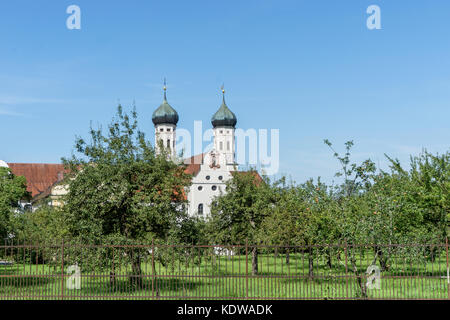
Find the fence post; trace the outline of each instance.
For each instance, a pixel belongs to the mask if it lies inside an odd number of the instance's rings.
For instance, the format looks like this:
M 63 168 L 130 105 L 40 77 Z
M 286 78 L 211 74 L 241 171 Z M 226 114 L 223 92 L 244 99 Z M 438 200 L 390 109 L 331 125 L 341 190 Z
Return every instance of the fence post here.
M 64 240 L 62 240 L 61 247 L 61 300 L 65 299 L 64 298 Z
M 248 298 L 248 240 L 247 238 L 245 244 L 246 260 L 246 299 L 248 300 L 249 296 Z
M 154 300 L 154 286 L 155 274 L 154 255 L 154 240 L 152 237 L 152 300 Z
M 347 241 L 345 241 L 345 245 L 344 249 L 345 255 L 345 270 L 346 288 L 346 299 L 350 298 L 349 297 L 348 292 L 348 260 L 347 245 Z
M 447 272 L 447 286 L 448 296 L 448 300 L 450 300 L 450 278 L 449 265 L 448 248 L 448 237 L 446 237 L 446 254 Z

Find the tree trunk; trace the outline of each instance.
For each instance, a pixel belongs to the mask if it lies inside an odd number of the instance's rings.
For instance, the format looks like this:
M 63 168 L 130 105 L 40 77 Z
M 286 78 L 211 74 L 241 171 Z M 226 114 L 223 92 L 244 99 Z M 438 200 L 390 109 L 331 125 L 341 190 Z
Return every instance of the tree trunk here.
M 430 249 L 430 256 L 431 262 L 435 262 L 436 252 L 436 247 L 433 245 Z
M 130 276 L 130 283 L 136 288 L 142 288 L 142 279 L 141 262 L 141 258 L 139 254 L 133 254 L 133 252 L 131 256 L 132 264 L 132 273 Z
M 313 271 L 314 266 L 313 259 L 313 250 L 311 246 L 309 249 L 309 257 L 308 255 L 309 263 L 309 278 L 312 279 L 313 279 L 314 275 L 314 271 Z
M 110 272 L 110 286 L 114 288 L 115 290 L 116 281 L 116 277 L 115 270 L 114 270 Z
M 258 254 L 257 247 L 253 247 L 252 250 L 252 275 L 257 275 L 258 271 Z
M 361 291 L 361 295 L 363 298 L 367 298 L 367 291 L 366 284 L 363 280 L 363 277 L 358 270 L 357 265 L 356 267 L 356 262 L 354 258 L 352 258 L 351 261 L 353 267 L 353 271 L 356 276 L 358 285 L 359 285 Z
M 378 247 L 376 247 L 376 249 L 375 253 L 377 254 L 379 262 L 381 267 L 381 271 L 388 271 L 389 267 L 388 268 L 387 261 L 388 259 L 385 255 L 384 257 L 384 252 Z
M 154 258 L 152 261 L 152 276 L 153 274 L 152 281 L 152 289 L 154 293 L 155 297 L 159 297 L 159 290 L 157 282 L 157 280 L 156 276 L 157 276 L 155 264 Z
M 331 250 L 329 247 L 327 250 L 327 264 L 330 269 L 332 268 L 332 257 Z

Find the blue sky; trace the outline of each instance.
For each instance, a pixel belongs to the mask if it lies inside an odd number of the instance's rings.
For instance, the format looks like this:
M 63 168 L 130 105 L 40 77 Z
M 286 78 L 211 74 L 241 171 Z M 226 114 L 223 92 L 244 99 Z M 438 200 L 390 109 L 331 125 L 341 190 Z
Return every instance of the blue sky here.
M 225 83 L 228 105 L 238 117 L 238 128 L 280 129 L 280 172 L 299 182 L 318 175 L 330 181 L 338 166 L 322 140 L 328 137 L 340 151 L 345 141 L 355 140 L 354 157 L 356 161 L 370 158 L 385 168 L 384 152 L 407 163 L 410 154 L 418 154 L 423 148 L 440 153 L 449 150 L 450 132 L 450 1 L 310 0 L 306 1 L 230 0 L 155 1 L 49 0 L 30 1 L 16 0 L 0 2 L 0 158 L 8 162 L 36 162 L 59 163 L 62 156 L 70 156 L 76 135 L 87 137 L 90 122 L 106 125 L 114 115 L 118 99 L 127 107 L 136 101 L 141 128 L 153 139 L 152 111 L 162 102 L 161 81 L 167 76 L 169 101 L 180 115 L 179 126 L 193 131 L 194 120 L 202 120 L 205 129 L 210 126 L 210 118 L 220 105 L 220 86 Z M 82 30 L 68 30 L 66 8 L 72 4 L 80 6 L 82 14 Z M 373 3 L 381 7 L 381 30 L 367 30 L 367 7 Z

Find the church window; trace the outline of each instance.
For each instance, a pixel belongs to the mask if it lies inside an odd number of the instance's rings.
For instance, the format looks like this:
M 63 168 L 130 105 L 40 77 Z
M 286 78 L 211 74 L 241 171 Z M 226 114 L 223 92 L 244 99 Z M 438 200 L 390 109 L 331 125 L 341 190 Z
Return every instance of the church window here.
M 220 150 L 223 150 L 223 143 L 221 140 L 220 145 Z
M 160 132 L 163 132 L 165 130 L 162 128 L 160 128 Z
M 210 175 L 206 176 L 206 180 L 210 180 L 210 176 L 208 176 Z
M 223 180 L 223 176 L 219 176 L 218 178 L 219 180 Z
M 170 139 L 168 139 L 167 142 L 167 147 L 170 148 Z
M 223 134 L 223 132 L 224 131 L 220 130 L 220 134 Z
M 201 187 L 200 185 L 198 188 L 198 191 L 202 191 L 203 189 L 202 185 Z
M 198 205 L 198 213 L 199 215 L 203 215 L 203 204 L 202 203 Z
M 167 128 L 167 132 L 170 132 L 172 130 L 169 128 Z
M 215 186 L 212 186 L 212 190 L 215 191 L 217 190 L 217 186 L 213 185 Z
M 231 142 L 227 141 L 227 150 L 230 151 L 230 143 Z
M 173 147 L 175 150 L 175 140 L 173 140 Z

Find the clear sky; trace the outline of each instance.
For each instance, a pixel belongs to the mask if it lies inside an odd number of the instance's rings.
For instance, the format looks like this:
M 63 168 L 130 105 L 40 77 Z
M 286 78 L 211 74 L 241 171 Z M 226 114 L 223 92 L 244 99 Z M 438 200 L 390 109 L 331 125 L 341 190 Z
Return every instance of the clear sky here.
M 205 129 L 210 127 L 210 118 L 220 105 L 220 86 L 225 83 L 228 105 L 238 118 L 238 128 L 280 129 L 280 173 L 290 176 L 298 182 L 318 175 L 330 181 L 338 166 L 322 140 L 328 137 L 340 151 L 345 141 L 355 140 L 355 160 L 371 159 L 385 168 L 384 152 L 407 163 L 410 154 L 418 154 L 423 148 L 441 153 L 450 149 L 450 1 L 366 0 L 275 0 L 192 0 L 188 1 L 116 0 L 15 0 L 0 2 L 0 159 L 10 162 L 35 162 L 58 163 L 63 156 L 70 156 L 76 135 L 87 137 L 90 122 L 106 125 L 114 115 L 118 98 L 125 107 L 136 101 L 141 128 L 153 139 L 152 113 L 162 100 L 162 78 L 167 77 L 169 102 L 180 114 L 179 127 L 193 130 L 194 120 L 202 120 Z M 366 27 L 367 7 L 373 3 L 381 8 L 381 30 L 370 30 Z M 66 8 L 74 3 L 81 8 L 81 30 L 68 30 Z

